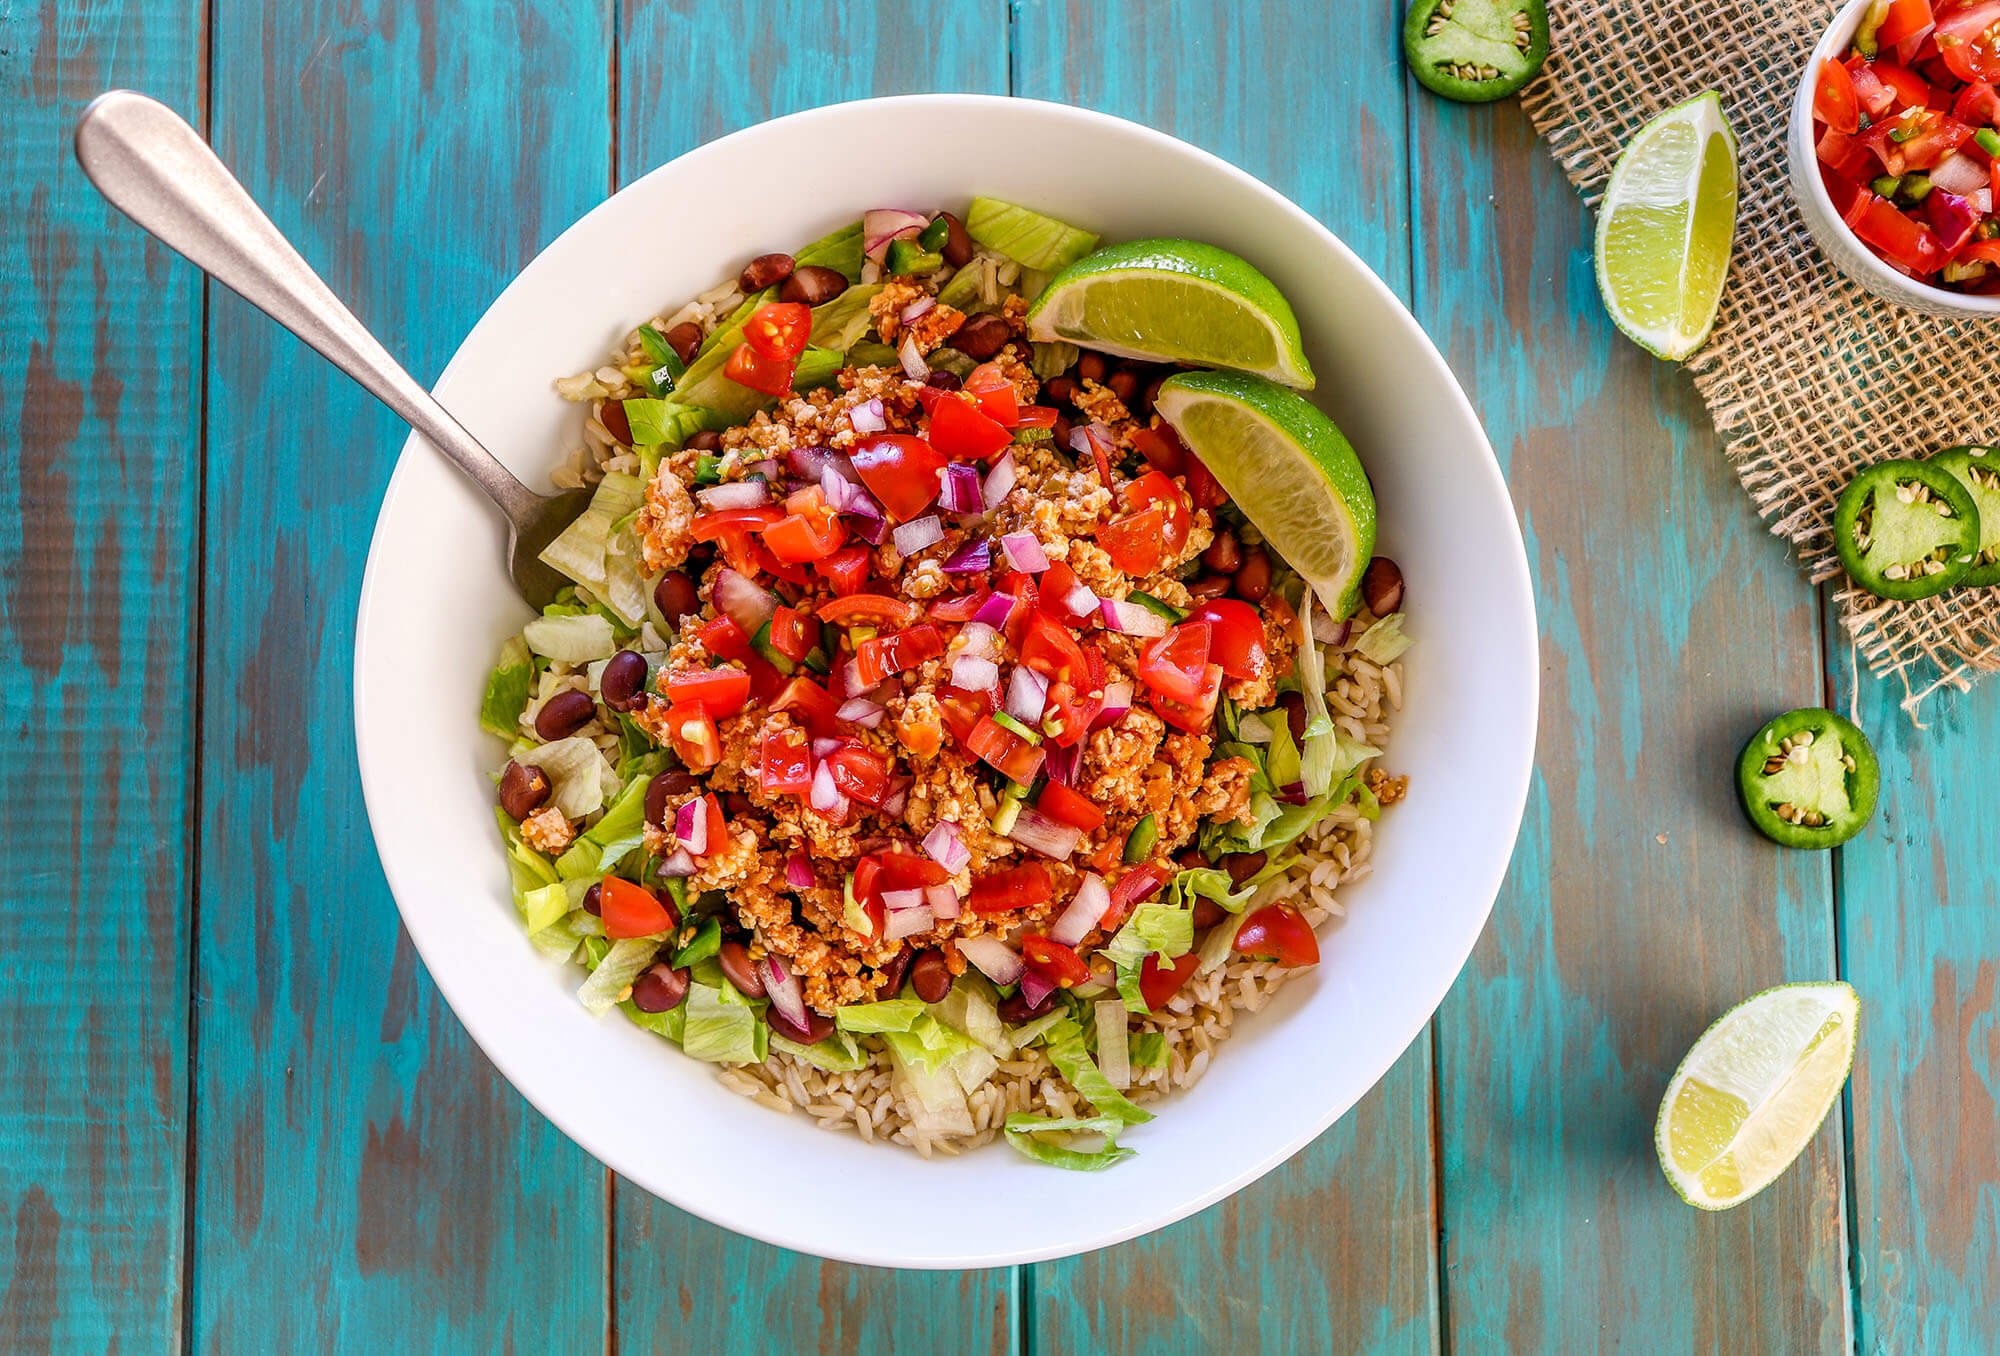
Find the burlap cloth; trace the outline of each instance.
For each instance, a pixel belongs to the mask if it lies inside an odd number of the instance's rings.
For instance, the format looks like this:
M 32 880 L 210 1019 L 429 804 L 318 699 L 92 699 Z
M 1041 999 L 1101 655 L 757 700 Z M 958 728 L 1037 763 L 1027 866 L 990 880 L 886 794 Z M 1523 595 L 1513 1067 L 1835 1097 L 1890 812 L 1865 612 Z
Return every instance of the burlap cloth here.
M 1740 206 L 1730 275 L 1712 338 L 1687 364 L 1743 485 L 1772 531 L 1791 542 L 1812 580 L 1841 579 L 1835 595 L 1842 621 L 1873 671 L 1901 679 L 1910 713 L 1940 685 L 1961 687 L 2000 667 L 2000 588 L 1955 590 L 1932 600 L 1886 603 L 1846 583 L 1829 532 L 1836 496 L 1857 469 L 1892 456 L 1922 456 L 1950 444 L 2000 442 L 2000 322 L 1942 320 L 1875 299 L 1827 263 L 1810 238 L 1791 195 L 1784 142 L 1790 106 L 1804 62 L 1837 8 L 1826 0 L 1792 4 L 1734 0 L 1551 0 L 1552 54 L 1521 99 L 1529 117 L 1585 200 L 1595 206 L 1623 143 L 1652 116 L 1708 88 L 1718 91 L 1740 144 Z

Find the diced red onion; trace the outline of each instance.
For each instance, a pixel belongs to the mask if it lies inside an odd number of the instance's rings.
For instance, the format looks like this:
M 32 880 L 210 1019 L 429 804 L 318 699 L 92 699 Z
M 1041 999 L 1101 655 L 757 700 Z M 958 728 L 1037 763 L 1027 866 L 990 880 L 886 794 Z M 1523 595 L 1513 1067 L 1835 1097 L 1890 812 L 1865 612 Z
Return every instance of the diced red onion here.
M 676 819 L 676 841 L 694 857 L 704 856 L 708 850 L 708 815 L 704 812 L 707 798 L 703 796 L 690 801 L 679 808 Z
M 973 617 L 974 622 L 997 628 L 1005 622 L 1012 610 L 1015 600 L 1011 594 L 995 592 L 978 608 Z
M 763 480 L 746 479 L 699 489 L 697 495 L 705 509 L 717 511 L 760 507 L 770 501 L 769 485 Z
M 997 666 L 991 659 L 962 654 L 954 660 L 952 670 L 952 685 L 967 691 L 992 691 L 999 687 L 999 675 Z
M 788 450 L 787 457 L 792 470 L 802 478 L 817 482 L 835 455 L 831 449 L 823 446 L 798 446 Z
M 925 295 L 918 298 L 907 305 L 899 312 L 899 321 L 904 324 L 908 324 L 918 319 L 933 309 L 936 303 L 934 296 Z
M 941 486 L 940 504 L 946 511 L 971 514 L 981 512 L 984 506 L 983 502 L 980 475 L 977 467 L 969 463 L 953 462 L 940 469 Z
M 1024 967 L 1021 956 L 1003 941 L 991 936 L 959 939 L 959 950 L 966 960 L 994 983 L 1002 985 L 1013 983 L 1021 977 Z
M 1064 860 L 1071 856 L 1083 836 L 1080 829 L 1054 820 L 1031 807 L 1022 806 L 1007 833 L 1007 837 L 1055 860 Z
M 1041 720 L 1046 703 L 1049 684 L 1048 679 L 1023 664 L 1017 664 L 1010 675 L 1005 704 L 1007 713 L 1025 724 L 1033 726 Z
M 864 697 L 853 697 L 842 703 L 835 713 L 837 719 L 859 725 L 865 728 L 876 728 L 885 716 L 886 709 L 880 704 Z M 822 741 L 815 740 L 815 746 Z M 838 746 L 839 740 L 832 741 Z
M 1024 971 L 1021 981 L 1021 992 L 1023 1000 L 1030 1009 L 1040 1005 L 1057 986 L 1049 979 L 1034 971 Z
M 807 1025 L 806 1009 L 799 983 L 786 966 L 775 956 L 767 956 L 762 967 L 765 991 L 775 1009 L 779 1011 L 795 1029 L 804 1029 Z
M 712 594 L 717 609 L 736 623 L 748 635 L 753 635 L 773 616 L 778 605 L 777 597 L 734 569 L 724 566 L 717 575 Z
M 1964 196 L 1988 184 L 1988 172 L 1986 167 L 1962 150 L 1955 152 L 1928 172 L 1933 188 Z
M 1073 785 L 1078 752 L 1078 745 L 1046 744 L 1047 754 L 1044 764 L 1044 769 L 1051 781 L 1067 786 Z
M 822 761 L 815 770 L 809 794 L 810 807 L 824 814 L 835 814 L 844 813 L 848 800 L 839 790 L 834 781 L 830 764 Z
M 663 878 L 684 878 L 693 875 L 698 868 L 691 854 L 684 848 L 677 847 L 671 854 L 661 861 L 657 869 L 657 874 Z
M 809 857 L 804 852 L 794 852 L 788 858 L 786 868 L 786 877 L 788 885 L 795 889 L 804 889 L 812 887 L 816 883 Z
M 901 366 L 906 376 L 913 380 L 921 381 L 928 377 L 930 369 L 916 342 L 914 335 L 906 335 L 898 349 L 897 354 Z
M 892 536 L 897 551 L 907 557 L 942 540 L 944 531 L 941 520 L 934 514 L 928 514 L 895 527 Z
M 1050 566 L 1041 544 L 1033 534 L 1025 532 L 1016 532 L 1003 535 L 1000 539 L 1001 547 L 1009 562 L 1015 569 L 1024 573 L 1038 573 L 1044 571 Z
M 745 464 L 742 468 L 745 479 L 755 477 L 762 478 L 767 484 L 777 481 L 785 468 L 774 458 L 766 458 Z
M 999 508 L 1017 482 L 1018 474 L 1011 450 L 1002 455 L 989 471 L 983 485 L 983 502 L 989 511 Z
M 1122 681 L 1106 684 L 1103 702 L 1091 725 L 1093 729 L 1111 725 L 1123 719 L 1131 709 L 1133 698 L 1133 689 L 1131 683 Z
M 1169 627 L 1168 619 L 1140 605 L 1122 600 L 1104 599 L 1099 606 L 1105 628 L 1114 632 L 1143 637 L 1165 636 Z
M 940 819 L 922 840 L 922 846 L 927 855 L 950 874 L 956 875 L 969 865 L 970 851 L 963 844 L 957 824 L 950 820 Z
M 935 925 L 935 919 L 929 907 L 919 906 L 890 912 L 885 919 L 884 936 L 887 941 L 895 941 L 931 930 Z
M 927 887 L 924 892 L 926 901 L 936 919 L 945 920 L 956 918 L 960 912 L 960 896 L 957 888 L 948 883 Z
M 1322 645 L 1337 646 L 1345 642 L 1349 628 L 1349 622 L 1335 622 L 1322 606 L 1315 601 L 1311 606 L 1309 615 L 1315 640 Z
M 1101 877 L 1095 872 L 1084 875 L 1074 896 L 1048 932 L 1051 939 L 1071 947 L 1076 947 L 1103 917 L 1110 904 L 1109 892 Z
M 836 752 L 842 747 L 844 741 L 835 737 L 823 737 L 810 740 L 810 749 L 814 760 L 823 759 Z
M 850 423 L 857 433 L 873 433 L 886 431 L 887 425 L 883 403 L 879 397 L 856 403 L 849 411 Z
M 1080 619 L 1085 619 L 1098 610 L 1101 601 L 1097 595 L 1085 585 L 1078 583 L 1065 595 L 1064 604 L 1071 615 Z
M 1158 892 L 1165 882 L 1159 872 L 1147 870 L 1132 870 L 1123 874 L 1111 892 L 1111 904 L 1122 910 L 1128 909 Z
M 983 540 L 965 542 L 947 557 L 942 567 L 945 572 L 956 574 L 983 573 L 991 568 L 991 555 L 988 543 Z
M 881 896 L 884 907 L 892 912 L 922 906 L 925 902 L 923 892 L 921 888 L 884 891 Z
M 879 546 L 889 535 L 889 525 L 886 518 L 871 501 L 842 514 L 851 530 L 870 545 Z
M 966 623 L 959 632 L 962 645 L 961 654 L 977 658 L 992 658 L 997 651 L 998 633 L 992 625 L 975 620 Z
M 927 218 L 920 214 L 906 209 L 883 208 L 866 210 L 863 219 L 864 254 L 876 263 L 883 262 L 889 244 L 893 239 L 918 235 L 929 224 Z
M 883 814 L 893 819 L 901 817 L 906 809 L 909 789 L 913 782 L 913 778 L 906 775 L 893 778 L 890 784 L 890 790 L 878 807 Z

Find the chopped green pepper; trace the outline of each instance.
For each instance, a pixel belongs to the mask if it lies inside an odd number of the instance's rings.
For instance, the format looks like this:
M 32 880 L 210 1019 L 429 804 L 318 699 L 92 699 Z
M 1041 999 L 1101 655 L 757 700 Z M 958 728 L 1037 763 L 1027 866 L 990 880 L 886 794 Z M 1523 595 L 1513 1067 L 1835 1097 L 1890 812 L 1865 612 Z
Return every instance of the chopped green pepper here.
M 1125 864 L 1134 865 L 1145 862 L 1150 856 L 1158 837 L 1158 825 L 1155 815 L 1148 813 L 1140 819 L 1129 833 L 1123 848 L 1122 859 Z
M 1134 591 L 1128 594 L 1126 601 L 1135 603 L 1173 623 L 1177 623 L 1186 619 L 1189 613 L 1151 594 L 1141 591 Z
M 897 276 L 907 276 L 931 273 L 943 266 L 942 253 L 926 249 L 918 242 L 904 237 L 890 242 L 885 261 L 885 272 Z
M 940 212 L 918 236 L 918 242 L 925 251 L 941 252 L 950 237 L 950 225 L 945 216 Z

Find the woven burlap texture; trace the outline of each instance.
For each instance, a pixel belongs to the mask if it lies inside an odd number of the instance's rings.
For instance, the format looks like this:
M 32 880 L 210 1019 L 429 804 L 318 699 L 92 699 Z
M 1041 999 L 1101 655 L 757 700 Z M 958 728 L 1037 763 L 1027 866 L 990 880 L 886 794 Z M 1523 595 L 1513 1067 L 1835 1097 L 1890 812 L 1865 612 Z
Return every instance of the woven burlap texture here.
M 1642 125 L 1665 109 L 1710 88 L 1718 92 L 1740 145 L 1739 214 L 1730 273 L 1712 338 L 1687 365 L 1744 486 L 1770 529 L 1791 543 L 1812 580 L 1841 579 L 1835 595 L 1843 624 L 1874 672 L 1901 678 L 1912 714 L 1928 693 L 2000 669 L 2000 589 L 1965 589 L 1918 602 L 1883 602 L 1845 582 L 1829 532 L 1837 495 L 1858 469 L 1892 456 L 1922 456 L 1951 444 L 2000 442 L 2000 323 L 1938 319 L 1876 299 L 1835 269 L 1817 250 L 1791 196 L 1785 146 L 1788 116 L 1804 62 L 1835 12 L 1832 3 L 1769 4 L 1748 0 L 1567 0 L 1549 5 L 1553 54 L 1522 97 L 1525 110 L 1570 179 L 1594 207 L 1624 144 Z

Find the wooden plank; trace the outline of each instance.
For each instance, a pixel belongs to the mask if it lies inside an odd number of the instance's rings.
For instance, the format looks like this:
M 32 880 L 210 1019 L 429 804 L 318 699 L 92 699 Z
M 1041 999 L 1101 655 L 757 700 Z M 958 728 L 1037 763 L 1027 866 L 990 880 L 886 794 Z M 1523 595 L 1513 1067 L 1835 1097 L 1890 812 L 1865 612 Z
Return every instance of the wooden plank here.
M 1852 713 L 1874 741 L 1883 772 L 1881 804 L 1871 828 L 1838 852 L 1844 974 L 1863 997 L 1861 1040 L 1850 1092 L 1859 1351 L 1994 1351 L 2000 1348 L 2000 1049 L 1995 1033 L 2000 1020 L 2000 833 L 2000 793 L 1991 774 L 2000 740 L 2000 694 L 1987 688 L 1935 697 L 1923 709 L 1929 729 L 1917 730 L 1899 708 L 1901 685 L 1856 674 L 1848 647 L 1837 641 L 1829 658 L 1836 709 Z
M 1617 336 L 1595 295 L 1589 218 L 1512 103 L 1473 109 L 1415 95 L 1413 183 L 1449 191 L 1415 190 L 1418 316 L 1442 342 L 1507 466 L 1536 581 L 1545 660 L 1539 765 L 1510 879 L 1482 945 L 1438 1017 L 1440 1109 L 1449 1340 L 1462 1350 L 1847 1351 L 1850 1342 L 1839 1117 L 1786 1176 L 1752 1203 L 1713 1217 L 1684 1205 L 1661 1179 L 1650 1138 L 1660 1094 L 1681 1056 L 1714 1015 L 1777 981 L 1830 977 L 1835 965 L 1828 861 L 1775 849 L 1747 828 L 1735 803 L 1732 766 L 1741 743 L 1768 715 L 1819 699 L 1815 601 L 1742 496 L 1688 380 Z
M 730 6 L 651 0 L 625 6 L 619 44 L 619 175 L 624 182 L 715 136 L 798 109 L 867 96 L 935 89 L 1005 92 L 1008 85 L 1005 0 L 941 6 L 906 0 L 832 7 L 807 0 L 749 0 Z M 827 1350 L 1006 1350 L 1013 1344 L 1015 1278 L 1010 1268 L 961 1273 L 894 1272 L 830 1262 L 753 1243 L 666 1205 L 622 1180 L 616 1186 L 617 1327 L 621 1346 L 629 1350 L 686 1350 L 696 1334 L 702 1351 Z M 702 1284 L 661 1269 L 658 1258 L 702 1257 Z
M 1436 1343 L 1430 1038 L 1426 1034 L 1344 1121 L 1285 1166 L 1222 1205 L 1148 1238 L 1034 1270 L 1031 1341 L 1042 1350 L 1177 1350 L 1431 1351 Z M 1391 8 L 1240 6 L 1221 0 L 1175 0 L 1132 7 L 1026 0 L 1015 8 L 1016 93 L 1083 104 L 1167 130 L 1222 155 L 1279 188 L 1332 227 L 1407 299 L 1410 272 L 1404 168 L 1404 92 L 1397 66 L 1380 60 L 1329 60 L 1329 53 L 1392 51 L 1398 19 Z
M 330 367 L 218 288 L 211 303 L 204 750 L 208 789 L 202 849 L 199 974 L 196 1342 L 204 1349 L 403 1351 L 591 1350 L 605 1344 L 604 1174 L 504 1084 L 444 1007 L 403 935 L 368 842 L 351 738 L 350 674 L 354 607 L 376 505 L 406 431 Z M 217 148 L 325 276 L 418 375 L 435 374 L 479 312 L 539 246 L 602 196 L 609 168 L 610 0 L 454 0 L 375 8 L 308 0 L 275 25 L 265 4 L 218 0 L 214 20 Z
M 139 86 L 201 117 L 201 6 L 198 0 L 133 0 L 82 7 L 30 0 L 0 11 L 0 449 L 0 663 L 7 670 L 0 790 L 20 821 L 0 845 L 6 919 L 0 941 L 0 1345 L 5 1352 L 172 1350 L 183 1323 L 189 873 L 195 536 L 199 491 L 200 295 L 196 277 L 102 202 L 69 155 L 69 135 L 87 99 L 114 85 Z

